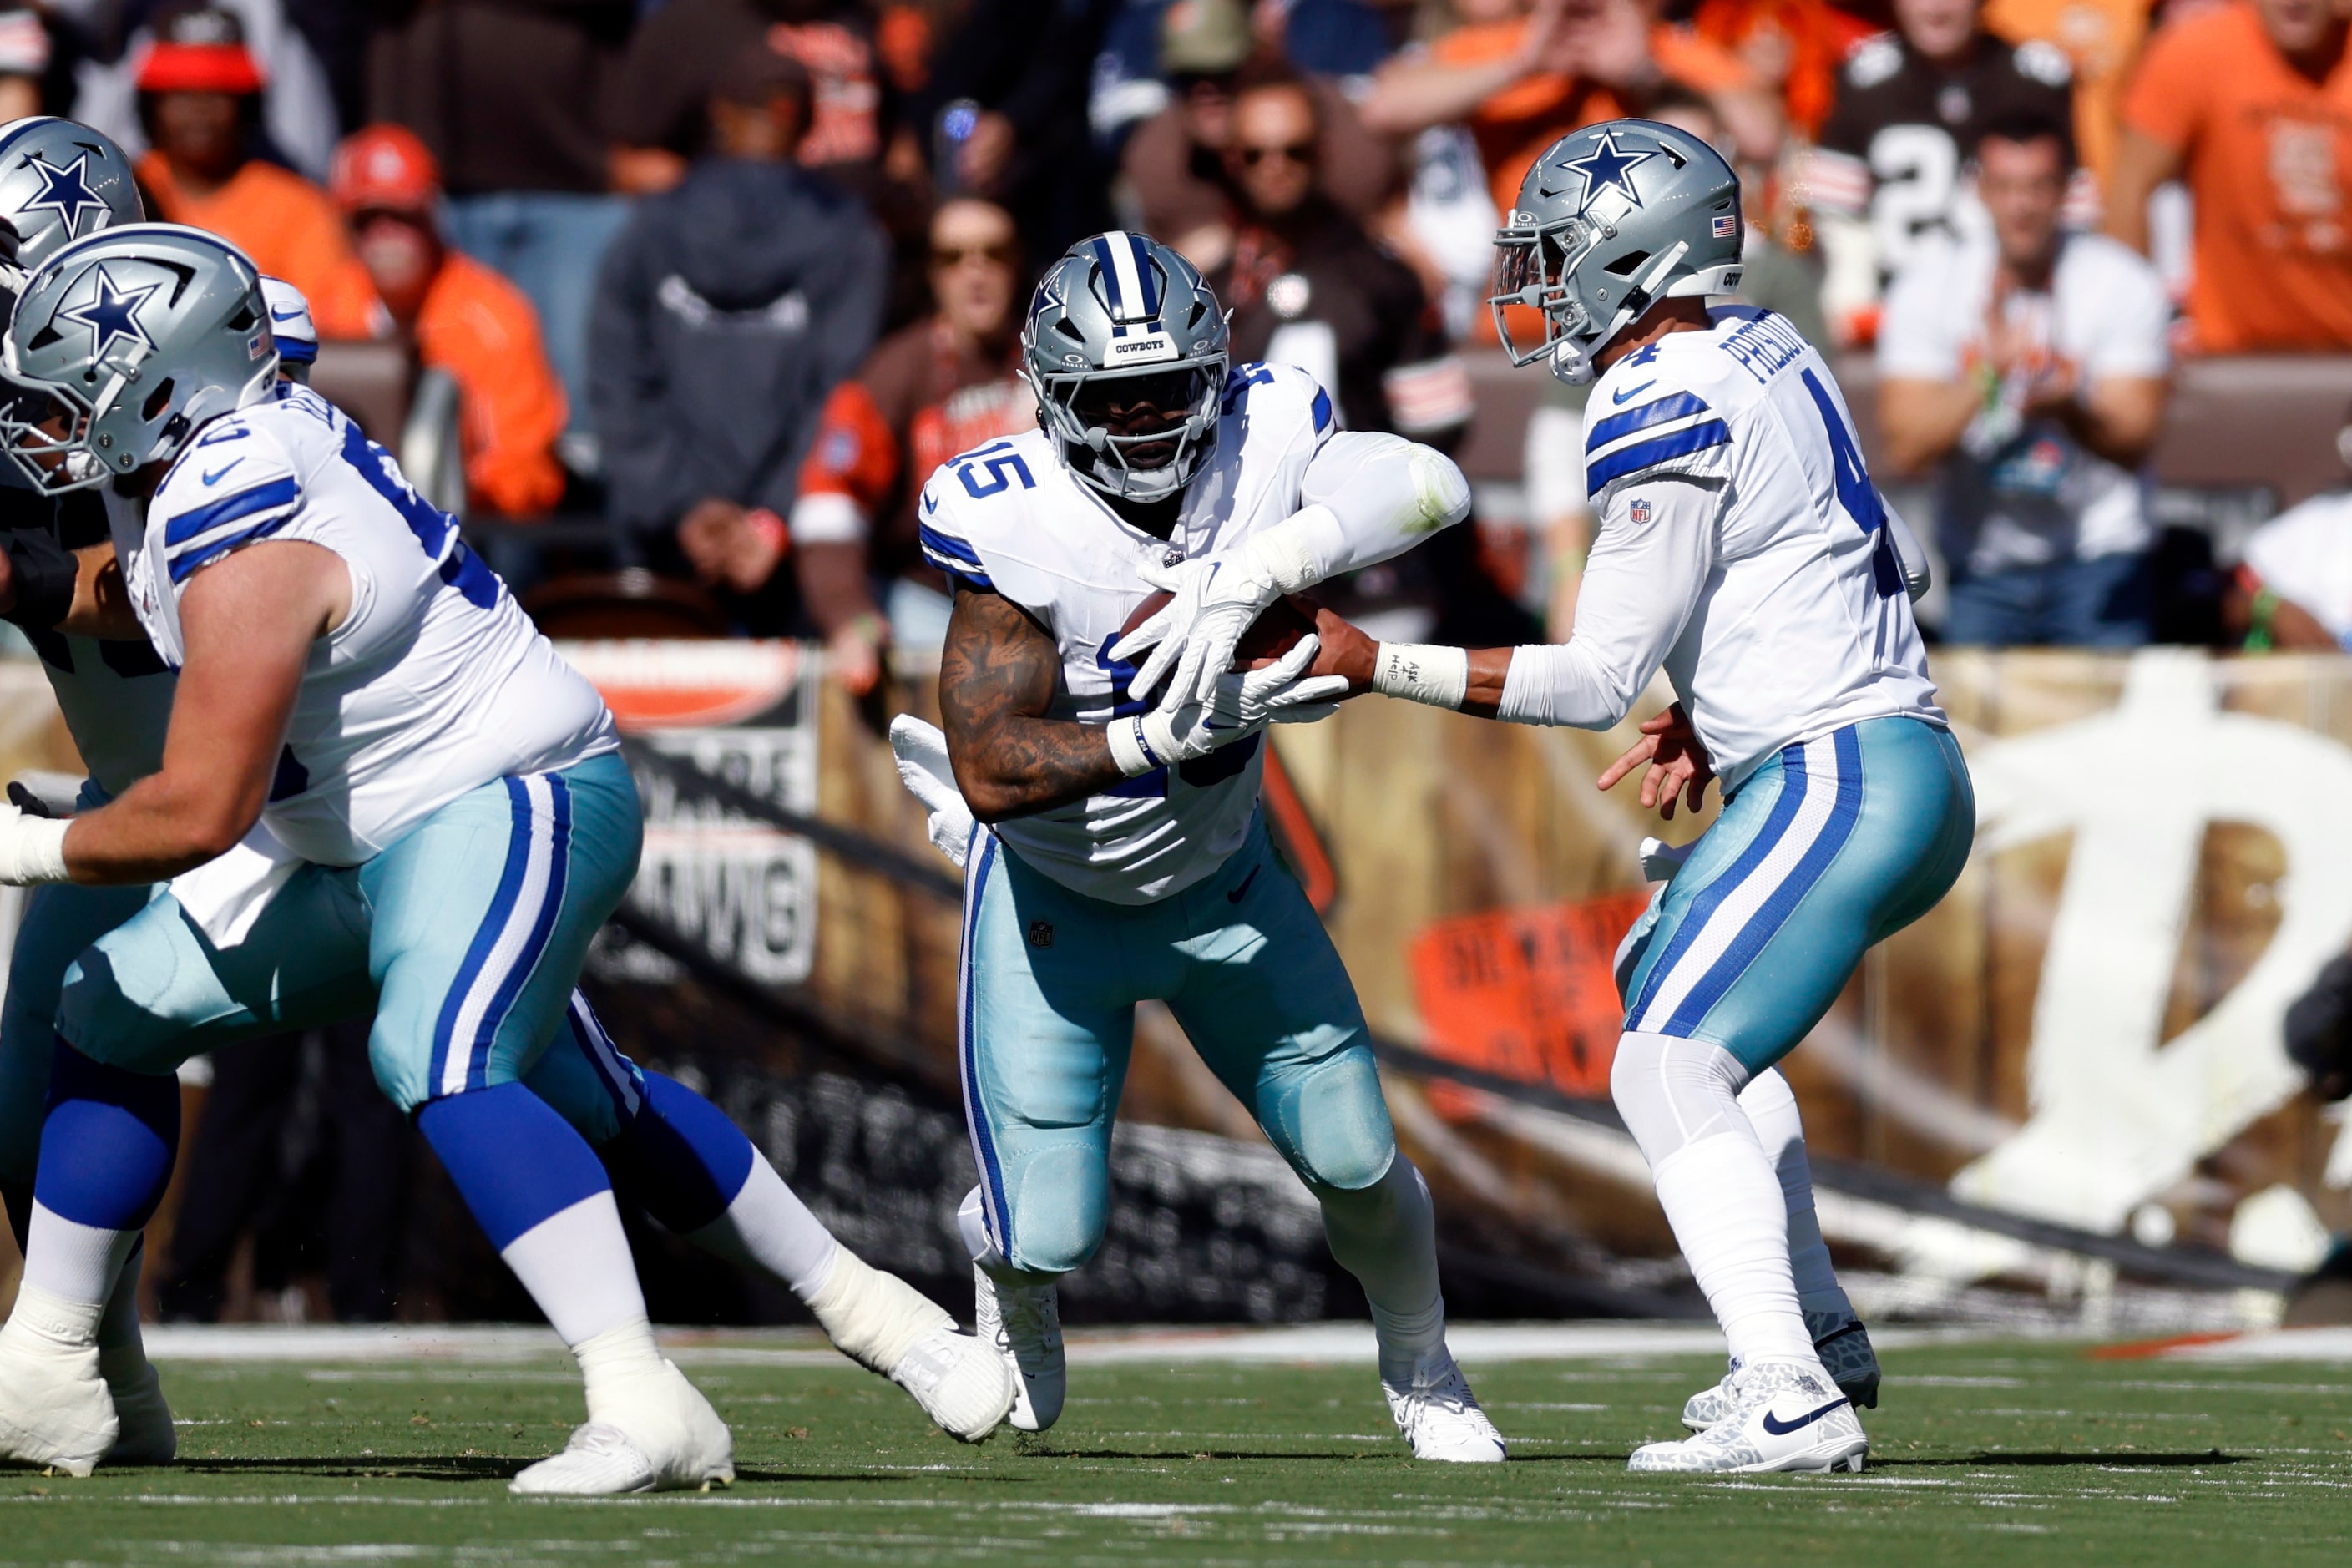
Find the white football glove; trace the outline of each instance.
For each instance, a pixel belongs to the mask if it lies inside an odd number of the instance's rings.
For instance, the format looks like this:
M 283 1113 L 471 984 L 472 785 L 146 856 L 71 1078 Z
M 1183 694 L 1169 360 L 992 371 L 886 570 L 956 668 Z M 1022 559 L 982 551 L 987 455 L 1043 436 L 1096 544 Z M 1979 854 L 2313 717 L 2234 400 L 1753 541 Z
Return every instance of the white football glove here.
M 25 886 L 69 880 L 64 856 L 64 841 L 70 822 L 28 814 L 14 803 L 0 804 L 0 885 Z
M 958 868 L 964 867 L 977 823 L 956 786 L 943 733 L 939 729 L 911 715 L 901 714 L 892 721 L 889 737 L 896 764 L 903 784 L 929 812 L 926 831 L 932 843 Z
M 1173 710 L 1155 709 L 1138 716 L 1114 720 L 1108 728 L 1108 743 L 1125 775 L 1132 778 L 1155 768 L 1192 760 L 1255 733 L 1270 722 L 1312 721 L 1336 710 L 1336 700 L 1347 691 L 1346 677 L 1306 677 L 1319 643 L 1310 633 L 1277 662 L 1262 669 L 1220 676 L 1207 701 L 1184 701 Z
M 1109 658 L 1128 661 L 1149 647 L 1150 655 L 1128 686 L 1130 697 L 1143 699 L 1172 673 L 1158 706 L 1169 711 L 1184 703 L 1210 704 L 1219 681 L 1229 672 L 1239 642 L 1260 614 L 1286 593 L 1300 591 L 1317 580 L 1316 569 L 1297 537 L 1280 526 L 1252 537 L 1233 552 L 1213 559 L 1181 562 L 1171 567 L 1149 563 L 1139 570 L 1144 580 L 1174 595 L 1171 602 L 1111 647 Z

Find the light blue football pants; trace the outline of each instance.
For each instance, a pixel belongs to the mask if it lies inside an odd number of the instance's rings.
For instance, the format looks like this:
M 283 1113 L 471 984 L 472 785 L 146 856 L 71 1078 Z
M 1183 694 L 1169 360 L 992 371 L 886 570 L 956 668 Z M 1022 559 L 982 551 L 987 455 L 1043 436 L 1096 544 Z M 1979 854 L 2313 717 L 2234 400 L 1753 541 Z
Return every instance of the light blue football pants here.
M 374 1013 L 370 1056 L 379 1085 L 404 1112 L 441 1096 L 522 1080 L 595 1144 L 611 1140 L 634 1111 L 640 1079 L 572 993 L 590 940 L 627 890 L 643 840 L 639 798 L 625 763 L 610 754 L 558 773 L 494 781 L 442 807 L 375 858 L 356 868 L 305 867 L 273 898 L 243 943 L 216 949 L 165 891 L 47 887 L 29 910 L 12 963 L 5 1037 L 0 1045 L 0 1181 L 31 1180 L 54 1030 L 88 1057 L 133 1071 L 167 1074 L 190 1057 L 249 1039 Z
M 1967 860 L 1976 826 L 1972 786 L 1956 739 L 1943 728 L 1906 717 L 1867 721 L 1786 749 L 1750 775 L 1619 948 L 1616 969 L 1629 1031 L 1700 1040 L 1724 1047 L 1753 1075 L 1775 1064 L 1822 1018 L 1869 947 L 1923 916 L 1952 887 Z
M 1330 1208 L 1333 1195 L 1362 1193 L 1381 1183 L 1397 1158 L 1393 1132 L 1353 986 L 1325 930 L 1292 876 L 1275 859 L 1261 819 L 1253 822 L 1246 842 L 1209 879 L 1157 903 L 1124 907 L 1081 896 L 1027 866 L 984 830 L 976 836 L 966 880 L 960 1024 L 963 1089 L 988 1238 L 1013 1270 L 1055 1276 L 1081 1267 L 1101 1244 L 1108 1216 L 1108 1141 L 1131 1050 L 1135 1005 L 1146 999 L 1165 1000 L 1208 1067 L 1254 1115 L 1276 1150 Z

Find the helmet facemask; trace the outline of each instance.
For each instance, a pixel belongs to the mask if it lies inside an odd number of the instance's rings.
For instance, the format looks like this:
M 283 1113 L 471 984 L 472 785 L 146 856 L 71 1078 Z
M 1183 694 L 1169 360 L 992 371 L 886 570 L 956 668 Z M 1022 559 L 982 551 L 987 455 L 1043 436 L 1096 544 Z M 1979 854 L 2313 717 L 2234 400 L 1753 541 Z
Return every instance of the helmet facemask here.
M 55 495 L 100 483 L 110 476 L 89 441 L 95 423 L 95 409 L 72 388 L 24 380 L 0 373 L 0 446 L 37 492 Z
M 1058 443 L 1071 472 L 1086 484 L 1114 499 L 1145 502 L 1160 500 L 1181 491 L 1196 477 L 1214 447 L 1227 356 L 1219 353 L 1178 363 L 1108 370 L 1076 369 L 1031 376 L 1044 426 Z M 1147 403 L 1161 416 L 1151 427 L 1127 434 L 1116 432 L 1117 415 Z

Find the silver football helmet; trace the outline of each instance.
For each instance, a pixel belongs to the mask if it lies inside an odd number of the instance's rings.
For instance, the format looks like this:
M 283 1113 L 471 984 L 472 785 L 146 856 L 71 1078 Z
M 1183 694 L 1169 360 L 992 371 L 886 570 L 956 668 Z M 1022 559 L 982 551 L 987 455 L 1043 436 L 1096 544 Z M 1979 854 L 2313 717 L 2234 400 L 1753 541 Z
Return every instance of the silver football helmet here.
M 142 222 L 145 216 L 130 160 L 112 140 L 88 126 L 62 118 L 35 116 L 0 126 L 0 218 L 14 228 L 17 242 L 13 264 L 0 263 L 0 289 L 12 294 L 21 289 L 26 279 L 68 242 L 118 224 Z
M 1078 242 L 1048 269 L 1035 290 L 1022 340 L 1023 375 L 1038 400 L 1039 424 L 1054 440 L 1064 462 L 1079 480 L 1113 498 L 1147 501 L 1175 495 L 1192 480 L 1213 450 L 1228 359 L 1226 316 L 1198 271 L 1176 251 L 1143 235 L 1112 231 Z M 1158 411 L 1165 421 L 1125 433 L 1115 429 L 1139 403 Z
M 278 362 L 256 267 L 243 253 L 211 234 L 175 224 L 121 226 L 68 244 L 28 279 L 0 345 L 6 398 L 0 414 L 0 441 L 38 489 L 54 493 L 83 488 L 174 457 L 205 422 L 260 400 L 274 389 Z
M 1662 298 L 1731 294 L 1739 285 L 1744 227 L 1738 175 L 1721 155 L 1700 138 L 1669 125 L 1644 120 L 1620 120 L 1585 128 L 1560 138 L 1539 156 L 1523 181 L 1513 209 L 1496 237 L 1498 292 L 1490 298 L 1497 331 L 1515 366 L 1549 357 L 1555 375 L 1574 385 L 1593 379 L 1592 356 Z M 1524 305 L 1543 312 L 1546 335 L 1530 347 L 1515 342 L 1507 308 Z

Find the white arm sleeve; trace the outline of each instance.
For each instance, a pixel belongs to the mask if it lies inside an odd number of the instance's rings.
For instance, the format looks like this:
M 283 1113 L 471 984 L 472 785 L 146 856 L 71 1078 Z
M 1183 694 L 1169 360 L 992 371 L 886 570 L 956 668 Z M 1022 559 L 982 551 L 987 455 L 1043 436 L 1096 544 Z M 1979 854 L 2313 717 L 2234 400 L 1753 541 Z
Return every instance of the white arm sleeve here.
M 1452 460 L 1430 447 L 1392 435 L 1340 431 L 1329 436 L 1308 462 L 1301 481 L 1302 510 L 1278 527 L 1288 530 L 1297 524 L 1297 539 L 1317 581 L 1390 559 L 1468 515 L 1472 500 L 1467 481 Z
M 1578 598 L 1571 640 L 1564 645 L 1524 645 L 1515 649 L 1496 717 L 1508 721 L 1605 730 L 1622 721 L 1684 629 L 1714 565 L 1723 480 L 1710 476 L 1658 476 L 1635 485 L 1620 485 L 1609 495 Z M 1636 500 L 1649 508 L 1648 521 L 1636 524 L 1631 513 Z

